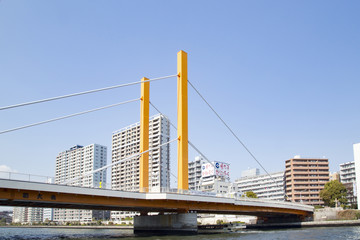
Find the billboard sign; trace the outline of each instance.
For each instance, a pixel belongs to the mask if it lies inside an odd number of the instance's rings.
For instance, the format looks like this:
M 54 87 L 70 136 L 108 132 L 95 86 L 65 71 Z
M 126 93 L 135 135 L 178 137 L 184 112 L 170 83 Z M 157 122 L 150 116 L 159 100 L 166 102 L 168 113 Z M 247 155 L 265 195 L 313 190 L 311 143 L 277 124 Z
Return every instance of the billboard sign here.
M 216 176 L 223 176 L 227 178 L 231 177 L 230 176 L 230 167 L 229 169 L 230 164 L 219 162 L 213 162 L 213 165 L 209 163 L 206 163 L 202 165 L 202 177 L 206 177 L 215 175 Z

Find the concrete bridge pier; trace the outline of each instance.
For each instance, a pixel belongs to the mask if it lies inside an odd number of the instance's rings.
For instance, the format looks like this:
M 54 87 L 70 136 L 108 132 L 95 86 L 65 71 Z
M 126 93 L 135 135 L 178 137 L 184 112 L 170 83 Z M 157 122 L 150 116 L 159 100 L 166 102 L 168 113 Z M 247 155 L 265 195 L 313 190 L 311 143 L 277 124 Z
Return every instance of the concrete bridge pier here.
M 197 213 L 178 213 L 176 214 L 155 215 L 143 216 L 145 215 L 140 216 L 134 216 L 134 234 L 140 233 L 144 233 L 175 234 L 196 234 L 198 229 L 197 226 Z

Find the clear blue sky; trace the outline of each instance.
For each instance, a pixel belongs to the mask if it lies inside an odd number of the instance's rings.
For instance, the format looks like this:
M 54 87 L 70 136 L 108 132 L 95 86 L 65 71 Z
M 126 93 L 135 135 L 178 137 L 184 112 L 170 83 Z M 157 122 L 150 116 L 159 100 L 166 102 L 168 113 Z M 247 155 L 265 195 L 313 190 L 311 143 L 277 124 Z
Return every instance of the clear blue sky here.
M 70 1 L 17 1 L 1 0 L 0 5 L 0 75 L 1 87 L 0 102 L 2 106 L 124 83 L 136 81 L 145 76 L 150 78 L 176 74 L 176 53 L 182 49 L 189 53 L 189 78 L 262 163 L 269 172 L 284 171 L 284 161 L 296 155 L 307 157 L 329 157 L 331 171 L 337 171 L 340 163 L 353 161 L 352 143 L 360 142 L 360 67 L 360 1 Z M 53 176 L 55 171 L 55 159 L 58 153 L 78 144 L 85 145 L 96 143 L 108 146 L 110 159 L 112 132 L 139 120 L 139 103 L 133 103 L 128 105 L 11 133 L 0 135 L 0 164 L 20 172 Z M 189 87 L 189 139 L 211 159 L 231 163 L 231 179 L 239 178 L 241 170 L 258 166 L 254 161 L 227 131 L 194 92 Z M 0 112 L 0 125 L 2 130 L 140 97 L 140 87 L 136 86 Z M 151 83 L 151 101 L 176 123 L 176 78 Z M 176 173 L 176 145 L 172 145 L 172 172 Z M 191 150 L 188 157 L 191 161 L 197 154 Z M 176 136 L 173 130 L 171 139 Z

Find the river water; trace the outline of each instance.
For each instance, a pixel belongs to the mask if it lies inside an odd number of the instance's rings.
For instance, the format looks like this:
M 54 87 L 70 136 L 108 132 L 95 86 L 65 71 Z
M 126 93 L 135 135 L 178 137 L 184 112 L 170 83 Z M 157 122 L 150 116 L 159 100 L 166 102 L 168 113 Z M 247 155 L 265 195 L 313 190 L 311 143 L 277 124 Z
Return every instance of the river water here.
M 234 233 L 210 234 L 203 234 L 188 236 L 146 236 L 148 237 L 135 236 L 131 230 L 113 229 L 75 229 L 53 228 L 0 228 L 0 240 L 13 240 L 17 239 L 24 240 L 43 240 L 47 239 L 54 240 L 71 240 L 69 239 L 83 240 L 87 239 L 94 240 L 102 239 L 121 240 L 129 239 L 140 240 L 168 240 L 203 240 L 207 239 L 216 240 L 233 240 L 237 239 L 244 240 L 267 240 L 271 239 L 282 240 L 327 240 L 334 239 L 338 240 L 349 239 L 360 239 L 360 227 L 329 227 L 325 228 L 305 228 L 299 229 L 269 230 L 262 231 L 254 230 L 246 230 Z

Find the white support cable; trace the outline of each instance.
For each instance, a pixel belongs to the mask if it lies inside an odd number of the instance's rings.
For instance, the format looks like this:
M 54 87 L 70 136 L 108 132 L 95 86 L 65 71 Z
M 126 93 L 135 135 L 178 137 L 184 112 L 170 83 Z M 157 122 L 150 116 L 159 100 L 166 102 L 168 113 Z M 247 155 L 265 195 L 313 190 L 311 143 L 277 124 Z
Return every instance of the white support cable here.
M 87 176 L 91 175 L 95 173 L 103 170 L 118 164 L 124 161 L 129 160 L 133 158 L 137 157 L 145 153 L 152 151 L 161 147 L 167 144 L 169 144 L 173 142 L 178 140 L 178 138 L 177 138 L 175 139 L 174 139 L 165 143 L 159 145 L 159 146 L 152 148 L 140 153 L 135 154 L 123 159 L 121 159 L 118 161 L 97 169 L 90 172 L 84 174 L 76 178 L 71 179 L 61 184 L 66 184 L 64 185 L 71 183 Z
M 193 144 L 188 139 L 188 144 L 204 158 L 207 162 L 211 164 L 215 171 L 216 166 L 215 168 L 215 166 L 201 151 Z M 150 101 L 151 102 L 149 102 L 152 107 L 161 114 L 163 115 L 161 111 Z M 177 130 L 177 127 L 170 121 L 169 121 L 171 126 L 176 130 Z M 223 171 L 219 169 L 219 171 L 225 175 Z
M 215 110 L 202 95 L 194 86 L 188 79 L 188 82 L 190 85 L 200 97 L 208 106 L 219 119 L 226 127 L 237 140 L 251 156 L 259 165 L 266 173 L 270 178 L 276 185 L 277 187 L 281 188 L 274 179 L 263 166 L 257 159 L 254 155 L 239 138 L 229 126 L 220 116 Z M 288 199 L 288 196 L 285 191 L 285 195 Z
M 77 93 L 54 97 L 45 99 L 39 100 L 23 103 L 0 107 L 0 111 L 9 109 L 19 107 L 40 103 L 57 100 L 75 96 L 83 95 L 112 89 L 129 86 L 143 83 L 165 79 L 173 77 L 175 77 L 178 75 L 169 75 L 167 76 L 150 79 L 144 81 L 140 81 L 123 84 L 108 87 L 85 91 Z
M 128 103 L 134 102 L 140 100 L 140 98 L 136 98 L 138 99 L 135 99 L 127 101 L 114 104 L 98 108 L 85 111 L 60 117 L 48 120 L 35 123 L 19 127 L 2 131 L 0 131 L 0 134 L 2 134 L 27 128 L 39 125 L 64 119 L 68 118 L 85 114 L 92 112 L 101 110 L 117 106 L 122 105 Z

